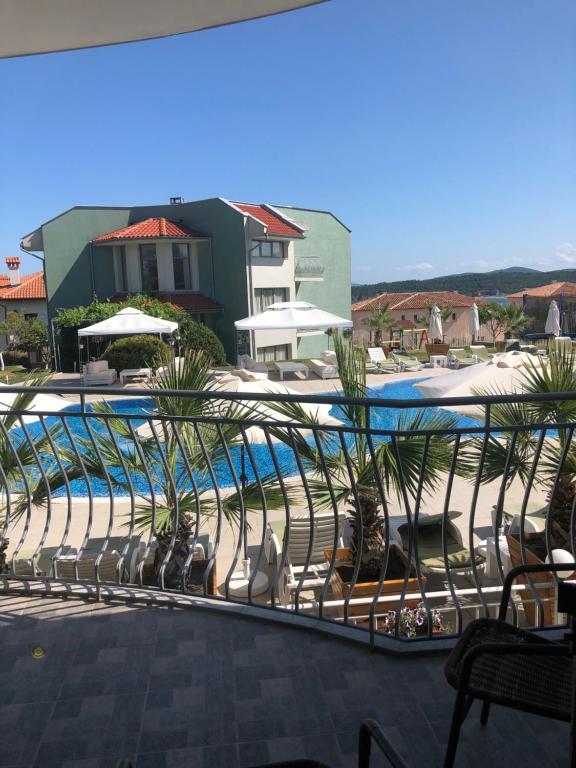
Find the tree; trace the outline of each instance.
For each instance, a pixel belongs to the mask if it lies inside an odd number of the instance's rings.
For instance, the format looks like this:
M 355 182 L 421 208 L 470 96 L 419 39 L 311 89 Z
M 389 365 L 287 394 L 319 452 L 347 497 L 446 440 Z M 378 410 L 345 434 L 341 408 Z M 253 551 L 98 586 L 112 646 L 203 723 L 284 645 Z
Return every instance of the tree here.
M 573 550 L 571 522 L 576 496 L 576 447 L 572 436 L 573 427 L 560 425 L 573 425 L 576 421 L 576 400 L 565 399 L 541 402 L 499 403 L 491 405 L 491 425 L 493 430 L 488 440 L 478 437 L 470 441 L 471 474 L 475 474 L 479 465 L 483 467 L 482 483 L 503 482 L 503 467 L 507 467 L 506 488 L 510 487 L 515 479 L 519 479 L 528 494 L 533 483 L 547 488 L 550 504 L 550 548 Z M 574 354 L 557 354 L 551 351 L 549 365 L 535 365 L 522 369 L 522 391 L 528 394 L 574 393 L 576 387 L 573 375 L 576 358 Z M 544 440 L 541 429 L 517 431 L 510 427 L 535 424 L 550 425 Z M 510 393 L 491 386 L 476 393 L 482 395 L 502 395 Z
M 355 431 L 341 440 L 325 431 L 316 433 L 320 442 L 308 442 L 297 429 L 288 434 L 281 427 L 269 430 L 279 441 L 289 444 L 298 455 L 307 478 L 311 504 L 314 510 L 331 509 L 335 512 L 345 505 L 350 513 L 352 532 L 350 548 L 354 563 L 360 562 L 359 581 L 378 581 L 386 551 L 385 523 L 382 511 L 392 493 L 403 503 L 406 494 L 412 498 L 433 491 L 450 467 L 452 437 L 448 432 L 456 426 L 456 416 L 441 413 L 430 417 L 424 410 L 402 414 L 391 429 L 398 432 L 393 440 L 383 440 L 377 443 L 366 432 L 370 418 L 363 404 L 345 405 L 341 406 L 345 422 Z M 365 350 L 354 348 L 352 341 L 335 334 L 334 343 L 343 393 L 349 399 L 361 399 L 367 397 L 366 382 Z M 303 412 L 299 403 L 285 402 L 270 406 L 295 423 L 319 423 Z M 446 430 L 440 436 L 432 430 Z
M 203 351 L 213 366 L 223 365 L 226 361 L 225 351 L 222 344 L 214 332 L 206 326 L 193 320 L 188 313 L 176 305 L 160 301 L 159 299 L 141 294 L 129 296 L 122 302 L 100 301 L 96 296 L 90 305 L 57 310 L 55 321 L 60 332 L 62 351 L 63 365 L 72 368 L 77 356 L 77 332 L 79 328 L 110 318 L 122 309 L 129 307 L 138 309 L 152 316 L 178 322 L 182 349 Z
M 4 322 L 0 323 L 0 334 L 9 337 L 9 347 L 13 349 L 22 350 L 28 353 L 34 352 L 39 360 L 46 366 L 50 361 L 48 330 L 47 325 L 37 318 L 26 319 L 16 312 L 9 312 Z
M 490 302 L 485 304 L 479 304 L 478 309 L 479 319 L 480 325 L 485 325 L 489 330 L 492 337 L 492 346 L 495 346 L 497 337 L 504 329 L 506 321 L 503 305 L 496 302 Z
M 501 314 L 503 327 L 502 329 L 506 338 L 522 334 L 527 327 L 529 327 L 533 320 L 533 318 L 526 316 L 523 311 L 522 307 L 516 305 L 511 302 L 502 306 L 502 310 Z
M 287 498 L 278 490 L 276 475 L 261 473 L 258 478 L 229 494 L 213 494 L 215 477 L 221 478 L 231 457 L 244 443 L 240 415 L 246 416 L 247 407 L 236 402 L 165 394 L 169 389 L 195 393 L 210 388 L 210 364 L 203 352 L 185 352 L 180 364 L 170 363 L 155 388 L 149 390 L 155 404 L 151 419 L 135 432 L 133 423 L 116 416 L 107 402 L 92 404 L 96 416 L 91 418 L 90 436 L 75 434 L 75 448 L 62 445 L 59 450 L 60 470 L 55 481 L 61 484 L 78 469 L 77 451 L 81 456 L 88 481 L 99 480 L 111 485 L 111 493 L 138 494 L 134 520 L 137 532 L 156 538 L 157 546 L 153 570 L 155 583 L 163 587 L 185 589 L 193 587 L 187 578 L 194 535 L 208 518 L 222 514 L 231 525 L 238 525 L 243 513 L 283 507 L 294 494 L 289 488 Z M 37 503 L 46 497 L 45 486 L 40 480 L 33 489 Z M 253 422 L 259 419 L 251 410 L 248 416 Z
M 370 315 L 362 320 L 363 324 L 369 327 L 370 331 L 370 341 L 376 346 L 381 346 L 382 340 L 382 329 L 387 328 L 391 339 L 393 330 L 397 327 L 397 322 L 389 309 L 389 304 L 384 304 L 381 308 L 373 310 Z

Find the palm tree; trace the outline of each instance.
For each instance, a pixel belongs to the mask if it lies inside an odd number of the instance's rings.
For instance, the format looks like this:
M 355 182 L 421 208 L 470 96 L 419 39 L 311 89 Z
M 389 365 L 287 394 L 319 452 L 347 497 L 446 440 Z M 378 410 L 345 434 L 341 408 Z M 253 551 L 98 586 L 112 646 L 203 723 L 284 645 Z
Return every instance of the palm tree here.
M 531 477 L 535 467 L 534 483 L 548 489 L 548 499 L 551 504 L 550 531 L 552 549 L 559 548 L 573 550 L 570 522 L 576 496 L 576 450 L 573 442 L 571 425 L 576 424 L 576 400 L 560 399 L 551 401 L 516 403 L 501 403 L 491 406 L 491 424 L 493 431 L 486 444 L 482 483 L 501 481 L 504 466 L 508 467 L 507 488 L 516 478 L 521 481 L 528 495 L 530 491 Z M 522 389 L 526 394 L 575 393 L 576 387 L 573 371 L 576 361 L 575 354 L 551 353 L 549 365 L 533 366 L 523 371 Z M 483 439 L 477 438 L 470 443 L 472 464 L 477 467 L 484 444 Z M 542 428 L 512 433 L 509 428 L 519 425 L 531 425 L 542 424 L 548 431 L 542 440 Z M 497 388 L 487 388 L 477 392 L 482 395 L 499 395 L 507 393 Z
M 533 318 L 525 315 L 522 308 L 512 303 L 509 303 L 502 306 L 501 312 L 503 331 L 507 338 L 521 334 L 532 323 Z
M 0 574 L 6 569 L 5 553 L 10 541 L 6 538 L 9 524 L 16 522 L 34 505 L 42 504 L 48 494 L 59 488 L 61 484 L 58 471 L 53 458 L 53 446 L 62 439 L 62 429 L 59 425 L 43 426 L 40 434 L 35 434 L 21 421 L 20 416 L 30 408 L 35 397 L 35 393 L 18 393 L 11 404 L 0 418 L 0 512 L 3 521 L 0 525 Z M 31 387 L 38 387 L 46 384 L 47 374 L 38 374 L 26 383 Z M 79 475 L 72 472 L 74 478 Z
M 299 456 L 307 477 L 311 503 L 314 510 L 333 509 L 346 506 L 350 514 L 352 533 L 350 548 L 354 563 L 360 562 L 359 580 L 374 581 L 379 578 L 385 552 L 385 521 L 382 512 L 392 493 L 405 502 L 405 493 L 413 498 L 419 494 L 433 491 L 450 465 L 452 438 L 446 434 L 438 435 L 433 431 L 455 427 L 456 417 L 448 415 L 428 415 L 422 410 L 413 415 L 401 415 L 395 423 L 396 437 L 376 443 L 369 433 L 369 410 L 364 404 L 343 404 L 341 408 L 345 420 L 353 429 L 346 440 L 318 432 L 318 442 L 310 444 L 299 433 L 288 437 L 283 429 L 271 429 L 277 439 L 292 444 Z M 334 341 L 343 394 L 346 398 L 361 399 L 367 396 L 364 350 L 355 348 L 350 340 L 336 335 Z M 283 402 L 272 407 L 295 422 L 314 423 L 298 404 Z
M 382 329 L 386 328 L 391 336 L 392 332 L 397 326 L 397 322 L 393 316 L 389 308 L 389 304 L 384 304 L 381 308 L 373 310 L 370 315 L 362 320 L 362 323 L 370 328 L 370 338 L 375 346 L 380 346 L 382 342 Z
M 93 405 L 96 416 L 90 418 L 90 435 L 75 435 L 76 449 L 80 455 L 89 481 L 100 480 L 110 484 L 111 492 L 126 495 L 134 493 L 134 489 L 146 488 L 137 494 L 138 502 L 133 522 L 136 532 L 152 534 L 157 543 L 154 565 L 154 581 L 164 587 L 192 587 L 184 583 L 194 535 L 206 520 L 222 513 L 230 525 L 246 524 L 246 513 L 262 510 L 264 504 L 271 509 L 285 505 L 285 500 L 278 487 L 275 475 L 265 475 L 243 487 L 238 483 L 235 491 L 227 495 L 218 491 L 219 471 L 237 478 L 233 463 L 235 450 L 243 445 L 242 426 L 236 420 L 247 417 L 254 421 L 259 418 L 248 406 L 191 395 L 168 394 L 171 389 L 195 393 L 209 388 L 209 362 L 202 351 L 185 352 L 180 364 L 171 363 L 159 378 L 156 389 L 150 390 L 154 400 L 154 410 L 145 424 L 136 430 L 130 420 L 115 416 L 109 404 L 104 402 Z M 71 447 L 60 449 L 61 465 L 59 481 L 70 475 L 77 463 L 76 454 Z

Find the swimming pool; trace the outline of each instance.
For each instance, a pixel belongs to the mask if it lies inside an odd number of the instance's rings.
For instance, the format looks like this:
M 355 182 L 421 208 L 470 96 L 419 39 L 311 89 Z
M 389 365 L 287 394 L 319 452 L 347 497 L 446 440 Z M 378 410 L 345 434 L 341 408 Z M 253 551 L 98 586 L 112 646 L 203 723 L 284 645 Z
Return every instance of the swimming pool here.
M 382 383 L 369 391 L 370 396 L 408 400 L 414 400 L 415 408 L 401 410 L 382 407 L 371 408 L 370 424 L 373 430 L 390 430 L 395 428 L 401 411 L 408 418 L 421 410 L 417 403 L 423 398 L 413 385 L 424 378 Z M 254 464 L 261 476 L 275 472 L 274 459 L 267 445 L 256 443 L 250 445 L 250 450 L 244 453 L 244 470 L 248 483 L 255 480 Z M 154 398 L 134 398 L 128 399 L 109 400 L 108 404 L 114 412 L 129 415 L 134 429 L 144 424 L 146 417 L 154 412 Z M 275 457 L 284 478 L 298 474 L 297 460 L 291 447 L 282 443 L 274 443 Z M 72 405 L 61 412 L 71 433 L 75 438 L 91 440 L 83 418 L 79 415 L 80 405 Z M 234 478 L 227 461 L 223 460 L 220 464 L 214 467 L 215 479 L 219 487 L 230 487 L 234 485 Z M 135 494 L 150 495 L 151 481 L 145 473 L 135 474 L 129 476 Z M 109 487 L 105 480 L 92 477 L 90 481 L 90 489 L 93 496 L 109 496 Z M 70 481 L 70 495 L 82 497 L 89 495 L 88 485 L 85 479 L 80 478 Z M 118 480 L 115 484 L 114 495 L 128 495 L 128 490 L 120 487 L 125 476 L 121 469 L 115 469 L 110 472 L 111 481 Z M 230 449 L 230 457 L 237 479 L 241 474 L 242 459 L 240 448 Z M 454 413 L 457 427 L 477 426 L 478 422 L 471 418 Z M 27 429 L 32 438 L 43 434 L 42 424 L 36 422 L 29 425 Z M 198 478 L 202 491 L 213 487 L 213 479 L 207 475 Z M 331 408 L 331 415 L 345 422 L 345 416 L 338 406 Z M 89 423 L 93 433 L 107 429 L 90 418 Z M 60 447 L 67 451 L 73 450 L 69 440 L 63 435 Z M 426 409 L 427 415 L 446 414 L 444 409 Z M 13 429 L 15 439 L 26 439 L 21 430 Z M 52 495 L 61 496 L 66 495 L 66 488 L 60 488 Z M 119 447 L 130 446 L 130 442 L 118 438 Z M 56 417 L 45 420 L 47 425 L 61 421 Z M 153 482 L 155 491 L 161 493 L 163 488 Z M 387 438 L 375 436 L 374 443 Z M 53 460 L 48 459 L 48 467 L 55 465 Z M 352 442 L 352 435 L 348 434 L 345 440 Z M 183 480 L 190 487 L 189 477 Z M 321 394 L 336 394 L 331 391 Z M 309 436 L 308 441 L 312 442 L 313 438 Z

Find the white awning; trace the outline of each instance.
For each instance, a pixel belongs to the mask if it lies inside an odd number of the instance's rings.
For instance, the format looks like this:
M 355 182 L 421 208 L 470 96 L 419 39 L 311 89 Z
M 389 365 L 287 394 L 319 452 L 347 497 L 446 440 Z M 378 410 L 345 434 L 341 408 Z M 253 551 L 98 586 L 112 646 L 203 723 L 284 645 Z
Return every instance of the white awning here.
M 135 308 L 125 308 L 112 317 L 87 327 L 78 330 L 78 336 L 106 336 L 136 334 L 166 334 L 173 333 L 178 327 L 178 323 L 150 316 Z
M 156 0 L 0 0 L 0 58 L 85 48 L 151 39 L 206 29 L 276 14 L 319 3 L 327 0 L 164 0 L 160 3 Z
M 351 320 L 346 319 L 320 309 L 314 305 L 304 302 L 293 301 L 295 302 L 284 302 L 273 304 L 260 313 L 235 322 L 236 329 L 240 331 L 245 330 L 328 330 L 332 328 L 351 328 L 353 324 Z

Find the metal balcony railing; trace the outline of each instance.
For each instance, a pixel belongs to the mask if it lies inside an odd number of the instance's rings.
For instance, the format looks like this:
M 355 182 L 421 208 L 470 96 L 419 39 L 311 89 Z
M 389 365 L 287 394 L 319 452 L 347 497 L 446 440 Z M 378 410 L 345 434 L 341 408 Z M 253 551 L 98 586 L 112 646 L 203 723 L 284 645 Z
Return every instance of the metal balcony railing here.
M 128 396 L 126 390 L 67 388 L 60 393 L 78 397 L 61 411 L 0 407 L 0 564 L 5 589 L 71 591 L 204 604 L 307 625 L 388 648 L 418 648 L 452 642 L 474 617 L 496 615 L 506 571 L 520 563 L 573 558 L 576 508 L 575 393 L 431 400 L 346 399 L 338 396 L 258 394 L 257 405 L 249 393 L 130 390 L 129 399 L 111 400 L 110 395 Z M 509 618 L 519 624 L 541 628 L 562 623 L 556 608 L 556 576 L 543 575 L 515 587 Z M 476 407 L 476 417 L 463 419 L 439 407 L 454 409 Z M 10 389 L 27 394 L 56 394 L 55 387 Z M 87 403 L 95 393 L 108 405 Z M 329 407 L 332 419 L 323 422 Z

